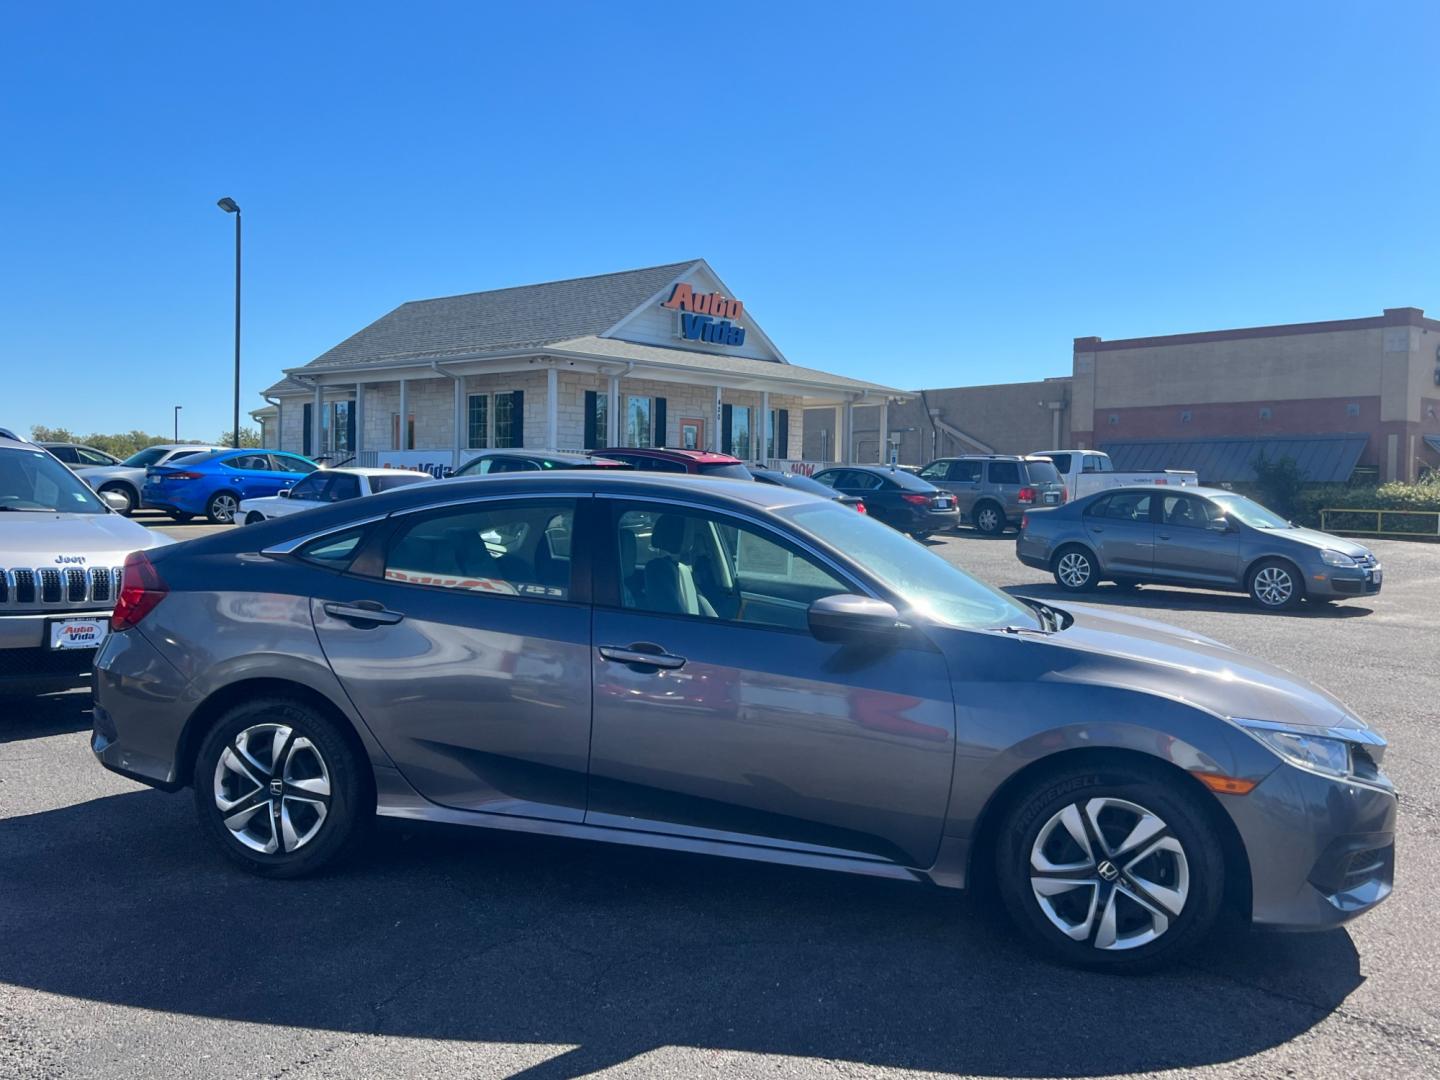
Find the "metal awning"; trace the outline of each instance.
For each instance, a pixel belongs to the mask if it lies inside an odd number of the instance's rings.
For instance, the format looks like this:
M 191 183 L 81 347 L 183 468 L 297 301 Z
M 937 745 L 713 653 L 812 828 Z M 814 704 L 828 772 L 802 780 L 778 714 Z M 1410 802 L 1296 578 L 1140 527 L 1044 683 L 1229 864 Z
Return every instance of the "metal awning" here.
M 1244 482 L 1256 480 L 1253 464 L 1261 456 L 1272 461 L 1289 457 L 1294 459 L 1307 480 L 1313 483 L 1348 482 L 1370 438 L 1364 433 L 1304 436 L 1238 437 L 1183 440 L 1133 440 L 1109 442 L 1100 446 L 1112 459 L 1118 471 L 1148 471 L 1169 469 L 1186 469 L 1195 471 L 1203 483 Z
M 1433 450 L 1440 453 L 1440 435 L 1425 435 L 1423 438 L 1425 443 Z

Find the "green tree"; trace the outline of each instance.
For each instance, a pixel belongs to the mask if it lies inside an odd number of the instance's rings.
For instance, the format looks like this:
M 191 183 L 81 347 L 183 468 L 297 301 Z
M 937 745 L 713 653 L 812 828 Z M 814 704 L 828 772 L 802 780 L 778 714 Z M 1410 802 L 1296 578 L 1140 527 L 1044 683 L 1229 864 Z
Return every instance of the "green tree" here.
M 1301 500 L 1307 478 L 1293 457 L 1286 455 L 1273 460 L 1262 452 L 1252 462 L 1261 501 L 1265 506 L 1288 519 L 1299 517 Z
M 138 430 L 115 434 L 93 433 L 81 436 L 65 428 L 52 428 L 41 425 L 32 425 L 31 436 L 36 442 L 73 442 L 86 445 L 124 459 L 144 447 L 169 441 L 167 437 L 148 433 Z
M 258 448 L 263 447 L 259 432 L 255 428 L 242 426 L 240 430 L 240 446 L 244 448 Z M 226 430 L 220 437 L 216 445 L 228 447 L 233 446 L 233 432 Z

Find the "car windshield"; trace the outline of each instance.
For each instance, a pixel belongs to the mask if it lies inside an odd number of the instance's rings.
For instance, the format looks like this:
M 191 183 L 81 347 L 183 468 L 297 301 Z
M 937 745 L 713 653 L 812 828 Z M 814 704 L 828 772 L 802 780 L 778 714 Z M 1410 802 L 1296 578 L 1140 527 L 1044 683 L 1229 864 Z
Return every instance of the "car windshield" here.
M 1293 529 L 1290 522 L 1250 499 L 1239 495 L 1213 496 L 1213 501 L 1221 507 L 1227 517 L 1236 519 L 1253 528 L 1265 530 Z
M 1049 484 L 1059 482 L 1059 474 L 1055 466 L 1051 461 L 1041 460 L 1031 460 L 1026 462 L 1026 469 L 1028 473 L 1030 484 Z
M 741 463 L 728 463 L 726 464 L 701 464 L 698 469 L 703 476 L 739 479 L 748 481 L 753 479 L 750 473 Z
M 168 452 L 166 447 L 160 446 L 151 446 L 138 451 L 122 461 L 121 464 L 126 467 L 138 468 L 148 466 L 157 462 Z
M 783 486 L 823 497 L 832 500 L 836 494 L 833 488 L 819 482 L 810 477 L 798 474 L 786 473 L 780 475 L 778 482 Z
M 780 512 L 794 524 L 859 565 L 913 609 L 940 622 L 967 630 L 1016 626 L 1034 629 L 1044 629 L 1035 611 L 1001 591 L 980 582 L 889 526 L 833 502 L 807 503 Z
M 107 513 L 107 508 L 88 486 L 49 454 L 41 450 L 0 449 L 0 511 L 61 512 L 65 513 L 96 514 Z

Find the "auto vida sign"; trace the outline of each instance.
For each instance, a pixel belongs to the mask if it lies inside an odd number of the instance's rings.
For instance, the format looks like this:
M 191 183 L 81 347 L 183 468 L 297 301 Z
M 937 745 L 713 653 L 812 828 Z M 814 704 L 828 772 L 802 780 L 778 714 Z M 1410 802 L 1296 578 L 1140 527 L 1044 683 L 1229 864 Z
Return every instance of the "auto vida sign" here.
M 746 329 L 734 322 L 744 316 L 743 302 L 726 297 L 719 293 L 697 293 L 690 284 L 681 282 L 673 286 L 671 294 L 660 306 L 677 313 L 677 336 L 683 339 L 733 347 L 744 345 Z

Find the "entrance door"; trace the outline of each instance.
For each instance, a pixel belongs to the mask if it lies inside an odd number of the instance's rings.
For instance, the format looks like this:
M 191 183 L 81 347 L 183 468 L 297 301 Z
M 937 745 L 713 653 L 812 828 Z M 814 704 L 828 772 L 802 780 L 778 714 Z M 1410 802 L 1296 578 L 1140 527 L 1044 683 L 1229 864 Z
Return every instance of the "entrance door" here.
M 600 546 L 594 629 L 594 711 L 587 823 L 776 847 L 888 859 L 909 866 L 929 866 L 940 842 L 953 766 L 954 706 L 947 666 L 939 652 L 919 647 L 857 649 L 820 642 L 808 632 L 807 607 L 819 597 L 858 590 L 840 574 L 759 522 L 726 514 L 636 501 L 612 504 L 609 543 Z
M 330 664 L 362 717 L 408 782 L 430 801 L 462 809 L 571 821 L 583 819 L 590 726 L 590 606 L 573 595 L 570 552 L 576 501 L 511 497 L 473 501 L 400 518 L 384 547 L 382 577 L 339 575 L 313 603 L 315 627 Z
M 703 419 L 686 417 L 679 420 L 680 449 L 702 451 L 706 448 L 705 439 L 705 424 Z

